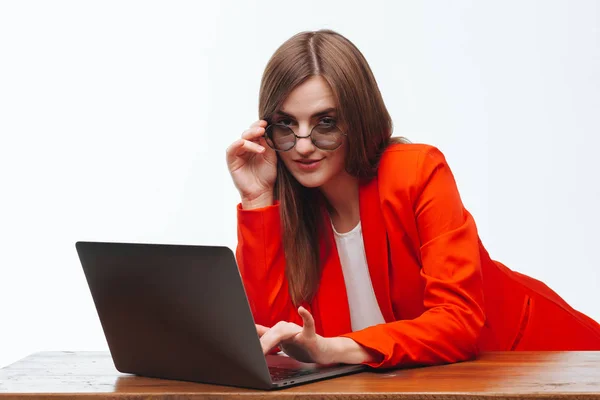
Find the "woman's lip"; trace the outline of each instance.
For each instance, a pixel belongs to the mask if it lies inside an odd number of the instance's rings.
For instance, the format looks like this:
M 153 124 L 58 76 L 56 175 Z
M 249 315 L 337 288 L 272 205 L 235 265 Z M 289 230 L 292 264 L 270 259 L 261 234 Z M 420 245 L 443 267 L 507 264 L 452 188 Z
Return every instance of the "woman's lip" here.
M 316 160 L 308 159 L 301 159 L 297 160 L 293 160 L 300 163 L 309 164 L 315 162 L 321 161 L 323 159 L 314 159 Z
M 310 170 L 314 169 L 318 167 L 322 159 L 318 159 L 320 160 L 294 160 L 297 164 L 298 168 L 299 168 L 303 170 Z

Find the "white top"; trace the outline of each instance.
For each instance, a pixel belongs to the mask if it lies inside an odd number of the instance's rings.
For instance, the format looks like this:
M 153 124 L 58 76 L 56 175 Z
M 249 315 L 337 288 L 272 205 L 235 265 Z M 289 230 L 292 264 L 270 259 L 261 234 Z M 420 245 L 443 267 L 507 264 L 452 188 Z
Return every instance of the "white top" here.
M 368 268 L 364 246 L 361 224 L 359 220 L 358 225 L 350 231 L 346 233 L 338 233 L 332 225 L 335 239 L 344 277 L 348 300 L 351 320 L 352 330 L 357 331 L 378 324 L 385 323 L 374 292 Z

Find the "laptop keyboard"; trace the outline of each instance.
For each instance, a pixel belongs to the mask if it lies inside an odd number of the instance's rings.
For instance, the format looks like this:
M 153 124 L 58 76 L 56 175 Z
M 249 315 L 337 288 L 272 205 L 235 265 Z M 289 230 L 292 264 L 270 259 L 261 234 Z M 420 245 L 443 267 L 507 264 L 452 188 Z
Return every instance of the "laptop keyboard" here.
M 309 369 L 300 369 L 302 370 L 285 368 L 273 366 L 269 366 L 270 375 L 273 381 L 277 381 L 286 380 L 303 376 L 308 375 L 315 373 L 315 370 Z

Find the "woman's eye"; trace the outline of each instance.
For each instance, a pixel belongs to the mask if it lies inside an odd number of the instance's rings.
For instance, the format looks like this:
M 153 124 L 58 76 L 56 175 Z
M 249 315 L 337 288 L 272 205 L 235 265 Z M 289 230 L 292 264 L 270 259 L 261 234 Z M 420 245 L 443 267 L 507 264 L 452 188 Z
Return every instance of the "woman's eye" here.
M 329 117 L 325 117 L 320 120 L 321 125 L 322 124 L 333 125 L 337 124 L 336 123 L 335 119 Z
M 283 118 L 285 119 L 280 119 L 277 123 L 279 124 L 288 126 L 292 124 L 293 122 L 292 120 L 288 118 Z

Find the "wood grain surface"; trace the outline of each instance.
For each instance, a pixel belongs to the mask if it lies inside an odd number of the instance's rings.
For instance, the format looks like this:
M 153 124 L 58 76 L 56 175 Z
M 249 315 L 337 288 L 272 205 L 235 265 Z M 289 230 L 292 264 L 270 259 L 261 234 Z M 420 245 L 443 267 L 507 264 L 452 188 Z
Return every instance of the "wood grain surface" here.
M 142 399 L 269 399 L 277 398 L 310 399 L 482 399 L 486 398 L 501 399 L 536 398 L 600 399 L 600 352 L 503 352 L 482 354 L 477 360 L 451 365 L 360 373 L 271 392 L 141 377 L 119 373 L 115 368 L 108 352 L 44 352 L 37 353 L 0 370 L 0 399 L 61 399 L 100 398 L 125 400 Z

